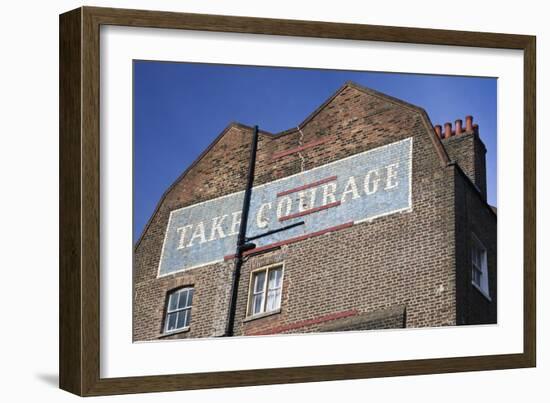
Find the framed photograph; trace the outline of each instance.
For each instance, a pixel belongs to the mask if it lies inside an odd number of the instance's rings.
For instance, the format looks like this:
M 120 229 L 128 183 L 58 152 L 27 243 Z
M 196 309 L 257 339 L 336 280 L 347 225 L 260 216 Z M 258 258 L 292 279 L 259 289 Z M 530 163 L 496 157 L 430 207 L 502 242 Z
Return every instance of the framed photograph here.
M 83 7 L 60 15 L 60 388 L 84 396 L 532 367 L 536 364 L 535 279 L 535 37 L 520 35 Z

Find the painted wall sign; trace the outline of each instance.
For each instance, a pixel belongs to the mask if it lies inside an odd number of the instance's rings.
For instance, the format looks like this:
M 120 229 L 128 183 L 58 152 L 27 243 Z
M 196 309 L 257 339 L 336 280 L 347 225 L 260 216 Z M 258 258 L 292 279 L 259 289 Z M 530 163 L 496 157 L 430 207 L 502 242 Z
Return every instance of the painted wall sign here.
M 258 186 L 253 187 L 247 233 L 249 237 L 302 220 L 306 224 L 253 241 L 258 248 L 310 234 L 322 233 L 326 230 L 347 224 L 358 223 L 411 208 L 412 137 L 388 145 L 350 156 L 322 166 Z M 221 261 L 235 252 L 244 192 L 241 191 L 172 211 L 168 222 L 158 270 L 160 276 Z

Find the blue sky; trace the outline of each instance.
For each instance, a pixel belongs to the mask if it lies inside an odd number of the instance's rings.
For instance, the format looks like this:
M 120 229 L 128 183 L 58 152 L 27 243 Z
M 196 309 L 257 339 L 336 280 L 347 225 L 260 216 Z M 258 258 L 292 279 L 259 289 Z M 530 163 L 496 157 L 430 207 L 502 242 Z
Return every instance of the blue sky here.
M 230 122 L 236 121 L 275 133 L 296 126 L 346 82 L 350 80 L 417 105 L 425 109 L 434 125 L 463 118 L 473 114 L 475 123 L 479 124 L 480 135 L 487 148 L 487 182 L 489 203 L 496 206 L 497 82 L 496 78 L 483 78 L 366 72 L 217 65 L 142 61 L 134 61 L 134 219 L 133 238 L 137 240 L 163 193 L 173 182 L 219 134 Z

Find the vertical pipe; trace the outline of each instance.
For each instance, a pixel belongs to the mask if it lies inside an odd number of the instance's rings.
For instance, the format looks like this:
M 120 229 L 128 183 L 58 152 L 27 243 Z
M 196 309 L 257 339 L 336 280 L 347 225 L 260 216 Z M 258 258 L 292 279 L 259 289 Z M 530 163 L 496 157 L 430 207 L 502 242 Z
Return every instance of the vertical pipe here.
M 252 142 L 251 146 L 249 163 L 247 181 L 244 195 L 239 232 L 237 242 L 235 263 L 235 267 L 233 271 L 231 290 L 231 296 L 227 323 L 224 336 L 228 337 L 233 336 L 233 332 L 235 317 L 238 292 L 238 285 L 240 277 L 240 273 L 243 262 L 243 247 L 246 241 L 246 233 L 252 188 L 254 180 L 255 167 L 258 138 L 258 126 L 254 126 Z

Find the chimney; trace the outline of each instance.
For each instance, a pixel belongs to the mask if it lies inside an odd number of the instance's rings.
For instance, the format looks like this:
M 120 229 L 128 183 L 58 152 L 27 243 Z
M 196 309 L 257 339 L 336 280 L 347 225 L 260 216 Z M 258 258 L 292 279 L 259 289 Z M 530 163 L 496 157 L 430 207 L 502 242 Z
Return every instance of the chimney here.
M 486 200 L 486 148 L 479 136 L 478 125 L 473 123 L 473 116 L 465 116 L 466 127 L 462 127 L 462 119 L 455 120 L 455 130 L 453 134 L 452 130 L 451 123 L 445 123 L 445 129 L 443 143 L 451 160 L 456 162 L 464 172 L 477 187 L 483 199 Z
M 451 123 L 447 122 L 444 125 L 445 129 L 444 138 L 447 139 L 451 137 L 452 135 L 452 128 Z
M 441 139 L 442 137 L 442 129 L 441 125 L 435 125 L 434 128 L 435 132 L 437 137 Z
M 472 122 L 473 122 L 473 118 L 470 114 L 469 116 L 466 116 L 466 132 L 468 132 L 469 133 L 473 131 L 473 127 Z
M 455 135 L 458 135 L 462 134 L 462 121 L 461 119 L 457 119 L 455 122 Z

